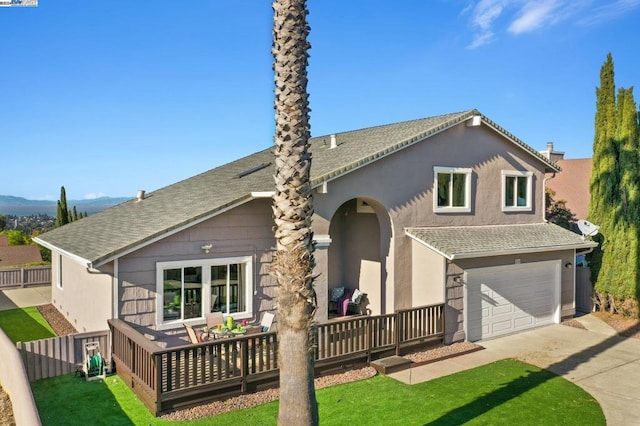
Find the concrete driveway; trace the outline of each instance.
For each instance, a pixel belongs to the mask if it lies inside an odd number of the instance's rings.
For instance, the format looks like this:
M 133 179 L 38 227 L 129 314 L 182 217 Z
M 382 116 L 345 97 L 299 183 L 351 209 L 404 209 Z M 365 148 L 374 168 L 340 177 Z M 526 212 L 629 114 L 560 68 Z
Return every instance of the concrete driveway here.
M 506 358 L 515 358 L 551 371 L 573 382 L 591 394 L 601 405 L 608 425 L 640 425 L 640 339 L 618 337 L 613 329 L 592 315 L 577 318 L 588 330 L 557 324 L 499 338 L 477 342 L 486 349 L 477 352 L 389 374 L 389 376 L 410 384 L 422 382 Z

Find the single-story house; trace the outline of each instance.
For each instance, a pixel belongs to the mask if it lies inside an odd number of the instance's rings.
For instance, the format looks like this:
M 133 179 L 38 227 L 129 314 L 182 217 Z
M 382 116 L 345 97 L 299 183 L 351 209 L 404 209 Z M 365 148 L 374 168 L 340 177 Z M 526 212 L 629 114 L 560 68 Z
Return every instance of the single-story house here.
M 316 137 L 309 140 L 312 156 L 311 183 L 314 190 L 315 286 L 318 297 L 317 322 L 329 321 L 329 292 L 334 288 L 358 289 L 367 295 L 361 304 L 368 314 L 388 314 L 400 309 L 433 304 L 445 304 L 445 341 L 477 340 L 553 322 L 575 315 L 575 275 L 572 266 L 577 252 L 596 244 L 544 220 L 545 174 L 561 171 L 557 165 L 476 110 L 467 111 Z M 263 312 L 273 310 L 277 290 L 268 270 L 275 247 L 271 206 L 274 161 L 271 147 L 150 193 L 139 192 L 136 198 L 39 236 L 35 241 L 52 250 L 53 303 L 79 331 L 104 329 L 108 318 L 122 319 L 149 337 L 164 342 L 169 334 L 182 332 L 184 324 L 203 325 L 205 312 L 220 311 L 237 319 L 259 320 Z

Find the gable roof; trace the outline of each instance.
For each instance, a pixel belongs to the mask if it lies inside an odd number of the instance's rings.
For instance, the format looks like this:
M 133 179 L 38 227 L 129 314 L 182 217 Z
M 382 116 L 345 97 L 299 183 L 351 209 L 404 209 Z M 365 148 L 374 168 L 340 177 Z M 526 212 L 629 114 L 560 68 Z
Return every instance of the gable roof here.
M 269 148 L 152 192 L 141 201 L 131 200 L 38 236 L 35 241 L 47 247 L 64 253 L 82 263 L 91 266 L 99 266 L 125 254 L 256 198 L 270 196 L 273 190 L 273 148 Z M 559 167 L 549 161 L 542 155 L 474 109 L 465 111 L 336 134 L 337 147 L 331 148 L 331 135 L 310 138 L 310 150 L 312 154 L 311 185 L 315 187 L 359 168 L 466 121 L 475 116 L 480 116 L 483 123 L 540 161 L 548 172 L 559 171 Z
M 449 260 L 525 253 L 587 248 L 596 247 L 597 243 L 587 240 L 583 240 L 582 236 L 551 223 L 538 223 L 534 224 L 482 226 L 406 228 L 405 232 L 408 236 L 440 254 Z

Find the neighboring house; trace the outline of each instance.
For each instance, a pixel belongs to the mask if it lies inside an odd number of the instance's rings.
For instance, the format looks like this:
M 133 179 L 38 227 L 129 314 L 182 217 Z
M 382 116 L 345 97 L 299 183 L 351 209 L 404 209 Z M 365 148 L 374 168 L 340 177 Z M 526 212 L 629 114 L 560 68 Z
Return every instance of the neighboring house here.
M 577 251 L 596 245 L 544 220 L 544 174 L 560 171 L 555 164 L 475 110 L 311 138 L 311 184 L 314 189 L 315 287 L 318 298 L 317 322 L 328 321 L 328 290 L 337 287 L 358 288 L 367 295 L 364 305 L 370 314 L 387 314 L 400 309 L 431 304 L 446 304 L 446 341 L 475 340 L 556 322 L 575 314 L 575 277 L 572 265 Z M 206 311 L 221 311 L 238 319 L 259 320 L 263 312 L 274 309 L 276 286 L 268 271 L 275 245 L 271 207 L 274 159 L 270 148 L 150 193 L 39 236 L 35 241 L 52 250 L 53 304 L 81 331 L 105 328 L 107 318 L 121 318 L 151 338 L 163 342 L 172 333 L 183 333 L 182 323 L 201 325 Z
M 562 172 L 548 178 L 546 184 L 551 189 L 556 193 L 554 200 L 558 201 L 562 200 L 566 201 L 566 206 L 575 216 L 576 220 L 587 220 L 588 208 L 590 200 L 590 182 L 593 162 L 591 158 L 571 159 L 564 159 L 564 152 L 555 151 L 552 142 L 548 142 L 546 151 L 541 151 L 541 153 L 554 162 L 562 169 Z
M 19 266 L 30 263 L 42 262 L 42 259 L 39 247 L 34 245 L 21 245 L 9 246 L 7 235 L 0 235 L 0 267 L 4 267 Z

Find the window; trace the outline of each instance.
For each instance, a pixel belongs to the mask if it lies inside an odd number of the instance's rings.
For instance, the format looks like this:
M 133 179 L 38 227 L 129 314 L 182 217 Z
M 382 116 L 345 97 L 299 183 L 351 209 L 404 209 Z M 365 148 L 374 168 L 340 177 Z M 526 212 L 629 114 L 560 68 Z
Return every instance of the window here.
M 240 317 L 250 317 L 252 304 L 252 276 L 251 257 L 239 257 L 241 258 L 195 260 L 189 261 L 163 262 L 157 264 L 157 285 L 158 291 L 157 314 L 158 325 L 173 324 L 195 319 L 203 320 L 206 312 L 218 311 Z
M 440 213 L 471 212 L 471 179 L 472 169 L 466 168 L 434 167 L 434 212 Z
M 168 321 L 178 319 L 189 319 L 202 317 L 202 267 L 184 267 L 180 268 L 163 269 L 163 292 L 164 296 L 163 317 L 163 321 Z
M 502 211 L 530 211 L 532 207 L 532 172 L 510 171 L 502 171 L 503 180 L 502 184 L 503 202 Z
M 214 303 L 210 311 L 220 311 L 226 314 L 241 312 L 245 310 L 246 289 L 243 283 L 246 282 L 246 264 L 234 264 L 215 265 L 211 266 L 211 293 Z
M 58 255 L 58 261 L 57 286 L 62 289 L 63 287 L 63 268 L 62 270 L 63 264 L 63 257 L 62 255 Z

